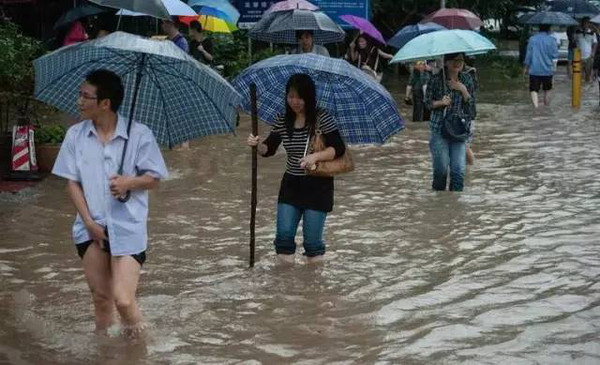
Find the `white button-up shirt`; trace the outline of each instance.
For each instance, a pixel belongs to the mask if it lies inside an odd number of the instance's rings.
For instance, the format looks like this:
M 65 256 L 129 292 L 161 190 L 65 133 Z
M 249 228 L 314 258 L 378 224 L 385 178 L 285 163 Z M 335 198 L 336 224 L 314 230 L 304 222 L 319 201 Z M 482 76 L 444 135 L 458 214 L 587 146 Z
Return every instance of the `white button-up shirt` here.
M 131 191 L 130 199 L 123 204 L 110 194 L 109 179 L 118 172 L 125 140 L 129 139 L 123 167 L 123 176 L 137 176 L 148 174 L 157 179 L 164 179 L 168 175 L 166 166 L 157 143 L 150 129 L 145 125 L 134 122 L 127 137 L 127 120 L 119 115 L 115 133 L 112 139 L 105 144 L 101 143 L 92 120 L 82 121 L 69 128 L 52 171 L 55 175 L 81 183 L 90 214 L 94 221 L 107 229 L 111 248 L 111 254 L 116 256 L 137 254 L 147 249 L 148 192 L 144 190 Z M 79 213 L 73 225 L 73 238 L 76 244 L 81 244 L 91 239 Z

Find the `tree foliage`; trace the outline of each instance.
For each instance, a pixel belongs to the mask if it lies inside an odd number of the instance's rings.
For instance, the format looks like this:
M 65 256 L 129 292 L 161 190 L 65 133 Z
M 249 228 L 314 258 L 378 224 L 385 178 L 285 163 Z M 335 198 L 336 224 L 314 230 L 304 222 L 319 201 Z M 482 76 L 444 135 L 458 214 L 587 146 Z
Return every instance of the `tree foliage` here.
M 418 22 L 428 14 L 440 8 L 440 0 L 372 0 L 373 20 L 380 30 L 388 35 L 392 35 L 399 29 L 405 25 Z M 477 14 L 483 19 L 507 19 L 511 11 L 521 6 L 539 6 L 544 0 L 446 0 L 446 8 L 460 8 L 467 9 Z
M 16 25 L 7 21 L 2 20 L 0 23 L 0 53 L 0 90 L 9 91 L 19 90 L 27 93 L 32 90 L 34 75 L 32 61 L 44 53 L 44 49 L 41 42 L 22 34 Z

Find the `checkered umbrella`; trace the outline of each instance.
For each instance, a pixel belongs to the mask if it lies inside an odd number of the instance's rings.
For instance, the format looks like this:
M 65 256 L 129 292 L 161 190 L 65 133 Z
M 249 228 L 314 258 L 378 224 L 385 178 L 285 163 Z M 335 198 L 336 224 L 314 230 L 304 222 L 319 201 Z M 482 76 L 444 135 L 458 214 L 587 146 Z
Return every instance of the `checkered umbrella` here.
M 297 44 L 298 40 L 296 36 L 296 32 L 302 30 L 309 30 L 313 32 L 314 42 L 318 44 L 334 43 L 343 41 L 345 37 L 345 31 L 323 12 L 297 9 L 296 10 L 273 12 L 264 15 L 249 32 L 250 38 L 261 41 L 266 42 L 290 44 Z
M 363 144 L 370 143 L 383 144 L 391 136 L 404 128 L 404 122 L 399 112 L 395 101 L 386 89 L 365 73 L 343 60 L 330 58 L 313 54 L 275 56 L 252 65 L 234 80 L 233 85 L 242 94 L 243 108 L 250 112 L 250 94 L 249 87 L 253 82 L 257 86 L 259 118 L 271 125 L 278 113 L 285 113 L 285 88 L 288 80 L 293 74 L 302 73 L 309 74 L 316 84 L 318 105 L 325 109 L 335 117 L 340 131 L 346 142 L 353 144 Z
M 239 94 L 219 75 L 208 67 L 201 64 L 183 52 L 173 42 L 152 40 L 122 32 L 117 32 L 100 39 L 63 48 L 35 60 L 35 97 L 72 115 L 77 115 L 77 103 L 79 87 L 88 73 L 97 69 L 108 69 L 120 75 L 125 87 L 125 98 L 119 113 L 125 116 L 141 122 L 150 127 L 159 143 L 171 147 L 184 141 L 203 136 L 233 132 L 240 100 Z

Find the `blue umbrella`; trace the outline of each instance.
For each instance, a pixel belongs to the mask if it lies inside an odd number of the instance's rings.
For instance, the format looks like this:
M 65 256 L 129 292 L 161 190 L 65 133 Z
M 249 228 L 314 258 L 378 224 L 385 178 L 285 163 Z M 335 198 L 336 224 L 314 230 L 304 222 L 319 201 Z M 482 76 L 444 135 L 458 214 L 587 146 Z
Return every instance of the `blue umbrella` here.
M 236 25 L 240 17 L 239 11 L 227 0 L 189 0 L 188 5 L 192 7 L 199 15 L 205 15 L 217 17 L 224 20 Z
M 551 4 L 548 10 L 554 12 L 562 12 L 567 14 L 575 18 L 593 17 L 596 15 L 600 14 L 600 9 L 595 5 L 585 0 L 554 0 Z
M 72 115 L 77 115 L 77 103 L 79 87 L 88 73 L 99 68 L 108 69 L 120 75 L 125 85 L 125 97 L 120 114 L 148 125 L 160 143 L 171 147 L 184 141 L 203 136 L 233 132 L 240 100 L 239 94 L 220 76 L 210 68 L 197 62 L 171 42 L 152 40 L 122 32 L 116 32 L 100 39 L 63 48 L 35 60 L 35 97 Z
M 270 58 L 252 65 L 234 80 L 233 85 L 242 95 L 243 107 L 246 111 L 250 111 L 250 84 L 256 84 L 258 97 L 258 115 L 264 121 L 272 125 L 278 113 L 285 113 L 285 87 L 290 76 L 297 73 L 309 74 L 317 86 L 318 105 L 332 113 L 338 123 L 338 127 L 346 142 L 354 144 L 376 143 L 381 144 L 387 141 L 390 137 L 404 128 L 404 122 L 399 112 L 395 101 L 388 91 L 372 78 L 359 69 L 340 59 L 335 59 L 314 54 L 304 54 L 300 55 L 283 55 Z
M 340 42 L 344 40 L 346 35 L 343 29 L 324 13 L 319 11 L 299 10 L 294 10 L 268 13 L 261 18 L 249 32 L 249 37 L 256 40 L 275 43 L 294 44 L 298 43 L 296 32 L 300 30 L 309 30 L 313 32 L 314 40 L 315 44 L 322 44 Z
M 420 35 L 447 29 L 443 26 L 432 22 L 426 23 L 421 23 L 410 25 L 404 27 L 399 31 L 388 41 L 388 45 L 398 49 L 402 48 L 406 43 Z
M 478 55 L 496 49 L 495 45 L 486 38 L 473 31 L 456 29 L 452 30 L 442 30 L 421 35 L 408 42 L 405 46 L 397 52 L 391 62 L 408 62 L 427 59 L 433 59 L 448 54 L 463 52 L 469 55 Z
M 525 24 L 534 25 L 548 25 L 565 26 L 578 25 L 579 23 L 569 15 L 561 12 L 551 12 L 538 12 L 534 14 L 528 18 L 524 21 Z

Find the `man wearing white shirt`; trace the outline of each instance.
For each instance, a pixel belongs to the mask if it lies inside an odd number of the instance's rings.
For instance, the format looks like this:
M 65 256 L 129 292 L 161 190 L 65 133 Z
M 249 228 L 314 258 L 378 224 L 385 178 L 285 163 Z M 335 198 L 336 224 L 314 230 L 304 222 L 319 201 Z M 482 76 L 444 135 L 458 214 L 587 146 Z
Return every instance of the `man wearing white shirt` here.
M 576 40 L 578 48 L 581 50 L 582 62 L 582 66 L 585 82 L 591 82 L 592 77 L 594 57 L 598 43 L 596 34 L 594 32 L 590 27 L 590 17 L 584 17 L 581 22 L 581 28 L 576 33 Z

